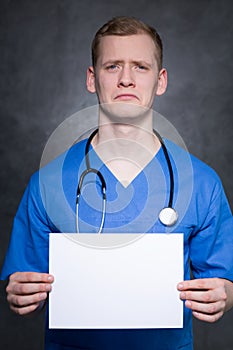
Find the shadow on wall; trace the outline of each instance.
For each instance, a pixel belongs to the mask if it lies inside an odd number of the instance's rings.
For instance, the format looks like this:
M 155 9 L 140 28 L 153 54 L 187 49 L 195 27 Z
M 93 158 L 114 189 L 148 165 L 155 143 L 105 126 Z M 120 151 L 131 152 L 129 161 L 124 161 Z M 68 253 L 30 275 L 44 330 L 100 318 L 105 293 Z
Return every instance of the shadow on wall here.
M 0 344 L 0 349 L 5 350 L 43 350 L 44 338 L 43 334 L 44 326 L 44 311 L 37 314 L 32 315 L 23 317 L 15 314 L 10 310 L 6 300 L 6 296 L 5 289 L 7 282 L 5 281 L 0 281 Z

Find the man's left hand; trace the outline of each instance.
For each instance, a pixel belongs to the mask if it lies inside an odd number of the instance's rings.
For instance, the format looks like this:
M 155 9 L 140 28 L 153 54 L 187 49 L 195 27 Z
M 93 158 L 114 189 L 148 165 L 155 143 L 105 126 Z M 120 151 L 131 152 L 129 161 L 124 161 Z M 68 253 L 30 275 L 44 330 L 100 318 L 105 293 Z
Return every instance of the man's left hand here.
M 214 322 L 221 318 L 225 311 L 229 310 L 233 305 L 233 283 L 229 280 L 217 278 L 206 278 L 202 279 L 187 280 L 179 283 L 177 288 L 180 292 L 180 299 L 185 301 L 185 306 L 192 310 L 193 315 L 198 319 L 207 322 Z

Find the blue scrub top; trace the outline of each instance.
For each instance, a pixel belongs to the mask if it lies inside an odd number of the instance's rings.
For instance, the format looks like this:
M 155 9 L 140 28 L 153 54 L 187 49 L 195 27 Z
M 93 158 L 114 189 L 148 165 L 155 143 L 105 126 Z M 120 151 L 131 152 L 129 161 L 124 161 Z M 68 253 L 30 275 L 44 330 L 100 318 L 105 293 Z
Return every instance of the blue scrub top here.
M 184 232 L 184 279 L 190 279 L 190 265 L 194 278 L 219 277 L 233 280 L 233 222 L 231 212 L 219 178 L 212 169 L 167 139 L 166 144 L 172 163 L 175 182 L 174 205 L 180 217 L 176 225 L 170 228 L 164 227 L 158 220 L 159 211 L 168 204 L 170 188 L 168 166 L 161 148 L 156 155 L 128 186 L 124 187 L 108 169 L 91 147 L 90 153 L 91 165 L 102 172 L 107 186 L 107 203 L 105 224 L 103 233 L 136 233 L 140 232 L 161 233 Z M 49 232 L 75 232 L 75 202 L 78 179 L 85 168 L 84 152 L 86 140 L 77 144 L 33 175 L 25 192 L 16 215 L 10 243 L 3 268 L 1 278 L 5 279 L 15 271 L 27 271 L 48 272 Z M 99 350 L 132 349 L 173 349 L 192 349 L 192 336 L 191 313 L 184 306 L 184 329 L 122 330 L 49 330 L 46 325 L 46 350 L 88 349 Z M 79 231 L 97 233 L 101 218 L 102 203 L 101 184 L 94 174 L 89 174 L 84 181 L 79 213 Z

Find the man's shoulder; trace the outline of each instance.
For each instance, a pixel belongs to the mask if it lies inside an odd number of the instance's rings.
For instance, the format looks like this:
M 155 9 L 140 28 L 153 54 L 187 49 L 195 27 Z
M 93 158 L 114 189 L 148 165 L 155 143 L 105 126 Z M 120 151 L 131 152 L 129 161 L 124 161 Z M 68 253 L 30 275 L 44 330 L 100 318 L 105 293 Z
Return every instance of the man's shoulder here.
M 200 183 L 203 182 L 213 185 L 213 183 L 220 183 L 221 181 L 218 175 L 214 169 L 204 161 L 195 156 L 186 149 L 169 140 L 166 140 L 166 145 L 176 165 L 178 164 L 179 170 L 185 173 L 190 173 L 192 172 L 194 180 Z
M 190 155 L 193 167 L 193 171 L 194 177 L 195 177 L 200 181 L 208 181 L 220 183 L 221 181 L 219 176 L 215 170 L 209 165 L 205 162 L 201 160 L 197 157 L 191 154 Z
M 39 172 L 45 173 L 47 174 L 51 173 L 52 174 L 65 168 L 73 166 L 77 166 L 79 164 L 83 161 L 85 157 L 85 153 L 86 139 L 74 144 L 69 148 L 51 160 L 45 165 L 41 165 Z
M 71 146 L 71 147 L 60 154 L 53 159 L 49 160 L 46 164 L 40 164 L 40 168 L 34 173 L 32 175 L 29 182 L 29 188 L 34 189 L 44 184 L 50 184 L 54 181 L 54 185 L 56 181 L 55 179 L 61 178 L 67 171 L 73 171 L 74 169 L 78 170 L 81 164 L 85 159 L 85 153 L 86 139 Z

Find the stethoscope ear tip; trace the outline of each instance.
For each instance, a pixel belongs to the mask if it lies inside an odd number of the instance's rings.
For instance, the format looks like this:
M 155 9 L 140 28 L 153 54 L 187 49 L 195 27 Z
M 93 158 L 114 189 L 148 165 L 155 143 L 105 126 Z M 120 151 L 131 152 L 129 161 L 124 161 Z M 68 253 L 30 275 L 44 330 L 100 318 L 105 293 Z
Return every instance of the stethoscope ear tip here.
M 178 214 L 174 208 L 170 207 L 166 207 L 162 209 L 159 214 L 159 219 L 162 224 L 166 226 L 171 226 L 175 225 L 178 219 Z

